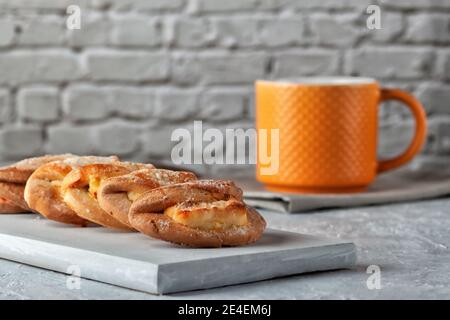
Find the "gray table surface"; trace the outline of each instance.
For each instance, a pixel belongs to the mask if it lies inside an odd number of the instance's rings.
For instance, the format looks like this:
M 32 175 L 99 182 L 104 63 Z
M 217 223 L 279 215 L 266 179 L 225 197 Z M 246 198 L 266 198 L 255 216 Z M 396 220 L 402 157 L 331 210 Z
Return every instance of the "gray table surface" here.
M 427 201 L 347 209 L 318 211 L 314 213 L 292 215 L 262 211 L 270 227 L 291 231 L 349 239 L 358 246 L 358 261 L 355 269 L 315 273 L 240 285 L 161 296 L 148 294 L 88 280 L 81 280 L 80 289 L 67 289 L 67 276 L 54 272 L 0 259 L 0 299 L 409 299 L 413 298 L 426 299 L 450 299 L 450 198 Z M 378 265 L 381 270 L 381 288 L 368 290 L 366 282 L 370 275 L 365 272 L 368 265 Z M 229 272 L 233 272 L 232 265 Z

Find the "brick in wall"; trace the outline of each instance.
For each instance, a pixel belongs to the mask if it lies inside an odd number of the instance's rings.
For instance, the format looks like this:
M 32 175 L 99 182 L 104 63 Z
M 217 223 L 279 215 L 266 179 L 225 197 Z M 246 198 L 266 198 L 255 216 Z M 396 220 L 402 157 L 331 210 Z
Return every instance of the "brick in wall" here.
M 338 67 L 338 60 L 339 56 L 337 51 L 321 50 L 310 50 L 294 51 L 274 54 L 273 65 L 273 77 L 277 78 L 284 77 L 291 77 L 313 75 L 331 75 L 336 74 Z
M 258 19 L 247 17 L 238 17 L 231 19 L 228 17 L 219 17 L 213 19 L 215 31 L 218 39 L 218 43 L 220 46 L 232 48 L 237 47 L 252 47 L 260 44 L 258 37 L 259 28 Z
M 20 45 L 33 46 L 56 46 L 65 44 L 66 38 L 66 32 L 65 21 L 61 17 L 55 16 L 50 16 L 43 19 L 40 17 L 27 18 L 19 21 L 17 25 L 18 27 L 17 43 Z
M 0 152 L 4 158 L 11 158 L 31 156 L 41 151 L 43 144 L 42 130 L 38 127 L 34 126 L 22 125 L 24 126 L 11 126 L 0 128 Z
M 59 113 L 59 92 L 57 88 L 53 87 L 39 87 L 33 88 L 25 88 L 20 90 L 17 95 L 17 100 L 18 114 L 20 119 L 40 122 L 45 121 L 53 121 L 58 119 Z
M 444 8 L 448 8 L 450 5 L 450 0 L 395 0 L 382 1 L 382 6 L 387 8 L 406 9 L 426 9 L 437 8 L 435 9 Z
M 247 103 L 248 92 L 246 90 L 226 89 L 214 89 L 202 94 L 200 105 L 200 118 L 213 121 L 226 121 L 240 119 L 243 117 L 245 108 Z
M 77 57 L 72 53 L 66 50 L 56 50 L 28 51 L 17 51 L 0 53 L 0 75 L 1 73 L 0 83 L 5 84 L 13 85 L 36 82 L 40 83 L 45 82 L 58 82 L 75 80 L 80 77 L 81 73 Z
M 418 88 L 416 93 L 419 100 L 421 101 L 428 113 L 437 114 L 450 114 L 450 103 L 449 105 L 450 97 L 450 86 L 437 83 L 422 83 Z
M 378 157 L 382 159 L 392 158 L 403 152 L 409 144 L 412 139 L 414 130 L 414 122 L 410 120 L 399 122 L 400 121 L 385 122 L 381 127 L 378 143 Z
M 0 47 L 6 47 L 12 44 L 14 40 L 15 34 L 15 28 L 14 21 L 11 19 L 1 19 L 0 22 L 0 31 L 1 29 L 0 36 Z
M 365 48 L 352 51 L 350 57 L 349 66 L 351 75 L 371 76 L 383 79 L 419 79 L 427 76 L 431 68 L 431 65 L 434 58 L 433 51 L 428 49 L 418 48 Z
M 88 78 L 98 81 L 128 81 L 132 82 L 151 81 L 163 80 L 167 78 L 169 73 L 169 59 L 166 54 L 160 53 L 150 53 L 143 51 L 120 51 L 98 50 L 94 50 L 87 53 L 86 60 L 87 60 Z
M 89 85 L 80 85 L 76 86 L 71 86 L 66 89 L 63 94 L 63 108 L 64 112 L 70 119 L 76 121 L 81 120 L 97 120 L 106 118 L 112 111 L 110 105 L 108 92 L 104 89 Z
M 175 125 L 163 125 L 155 127 L 149 127 L 143 130 L 140 137 L 141 138 L 142 148 L 144 155 L 151 158 L 161 158 L 170 159 L 170 156 L 172 148 L 175 144 L 175 142 L 171 142 L 171 136 L 173 131 L 177 128 L 185 128 L 185 125 L 180 124 L 179 126 Z
M 269 47 L 286 46 L 291 46 L 300 44 L 305 43 L 304 30 L 304 20 L 299 16 L 297 17 L 287 17 L 280 19 L 267 18 L 259 21 L 260 28 L 258 28 L 260 33 L 259 35 L 260 39 L 262 45 Z
M 314 43 L 321 45 L 347 47 L 353 45 L 359 37 L 362 31 L 353 24 L 353 16 L 345 16 L 337 19 L 329 14 L 318 14 L 310 16 L 311 24 L 311 32 Z
M 125 17 L 116 17 L 112 22 L 113 25 L 111 33 L 111 44 L 116 46 L 129 47 L 153 47 L 161 44 L 163 35 L 161 18 L 151 18 L 144 16 L 132 15 L 128 15 Z
M 112 110 L 120 116 L 127 118 L 145 120 L 149 119 L 154 113 L 154 93 L 145 88 L 116 87 L 110 89 L 110 95 L 113 97 L 110 99 L 111 107 L 106 109 Z
M 131 11 L 146 12 L 163 12 L 178 11 L 182 9 L 186 4 L 187 0 L 153 0 L 149 1 L 143 0 L 97 0 L 92 4 L 94 8 L 99 9 L 109 8 L 116 11 L 123 12 Z
M 443 74 L 443 78 L 446 80 L 450 80 L 450 51 L 446 51 L 446 52 L 442 54 L 441 58 L 443 62 L 442 63 L 442 70 L 438 70 Z
M 6 123 L 10 120 L 11 110 L 11 104 L 9 91 L 6 89 L 1 88 L 0 91 L 0 123 Z
M 79 29 L 68 30 L 69 38 L 69 44 L 74 47 L 104 46 L 109 44 L 109 40 L 111 27 L 111 23 L 104 14 L 94 13 L 90 12 L 87 14 L 83 14 L 81 22 L 81 28 Z
M 246 84 L 264 76 L 267 61 L 267 57 L 263 54 L 259 53 L 235 53 L 231 54 L 225 53 L 207 53 L 203 54 L 193 54 L 177 55 L 173 62 L 173 80 L 178 83 L 183 84 L 193 84 L 198 83 L 206 85 L 209 84 Z
M 408 41 L 420 43 L 426 42 L 430 43 L 450 43 L 450 33 L 449 29 L 450 23 L 450 14 L 428 13 L 421 13 L 408 16 L 408 29 L 405 38 Z
M 64 153 L 68 152 L 80 155 L 94 154 L 97 150 L 95 133 L 97 129 L 94 125 L 86 125 L 78 126 L 67 123 L 62 123 L 57 125 L 53 125 L 47 128 L 47 134 L 46 152 L 52 154 Z
M 173 37 L 172 41 L 174 46 L 178 47 L 193 48 L 199 48 L 205 46 L 214 41 L 215 35 L 212 29 L 211 22 L 206 19 L 181 18 L 174 21 L 171 26 L 173 29 L 172 35 Z
M 277 19 L 265 17 L 261 18 L 245 17 L 235 18 L 231 19 L 227 17 L 220 17 L 213 20 L 213 21 L 218 40 L 220 46 L 233 48 L 236 47 L 247 47 L 264 46 L 268 47 L 291 46 L 305 43 L 304 30 L 304 20 L 300 17 L 285 17 L 281 19 Z
M 261 10 L 265 10 L 277 8 L 278 4 L 276 0 L 248 0 L 244 1 L 240 0 L 229 0 L 225 1 L 221 0 L 193 0 L 193 10 L 198 13 L 206 13 L 229 12 L 240 11 Z
M 347 9 L 351 9 L 353 10 L 366 8 L 370 4 L 374 2 L 370 0 L 342 0 L 338 1 L 332 0 L 323 0 L 319 1 L 315 0 L 280 0 L 280 6 L 287 8 L 298 10 L 309 9 L 341 9 L 339 10 Z
M 173 90 L 166 90 L 156 93 L 155 112 L 155 117 L 166 120 L 173 121 L 178 121 L 191 118 L 199 112 L 199 92 L 196 90 Z
M 381 29 L 374 29 L 367 32 L 372 38 L 376 42 L 386 42 L 393 41 L 400 37 L 404 31 L 406 23 L 404 18 L 402 14 L 397 12 L 383 12 L 381 16 Z
M 437 155 L 450 155 L 450 116 L 440 116 L 438 117 L 431 117 L 428 121 L 428 134 L 427 153 Z M 447 164 L 448 167 L 448 161 Z
M 124 155 L 130 154 L 134 152 L 138 149 L 138 139 L 140 128 L 133 123 L 120 120 L 120 121 L 115 120 L 103 123 L 96 128 L 96 136 L 98 141 L 97 145 L 98 147 L 97 152 L 101 154 L 107 155 L 111 154 Z

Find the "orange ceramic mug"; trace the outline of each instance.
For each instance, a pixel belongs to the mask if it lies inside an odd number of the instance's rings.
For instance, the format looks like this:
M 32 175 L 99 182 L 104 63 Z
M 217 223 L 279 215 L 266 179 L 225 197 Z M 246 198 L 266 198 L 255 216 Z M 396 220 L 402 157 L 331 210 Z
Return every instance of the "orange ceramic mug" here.
M 278 130 L 279 138 L 275 147 L 275 136 L 267 140 L 268 146 L 264 145 L 265 151 L 272 150 L 271 158 L 278 156 L 277 170 L 263 170 L 267 163 L 261 160 L 261 144 L 258 140 L 257 179 L 269 189 L 279 191 L 318 193 L 355 192 L 364 190 L 375 178 L 377 173 L 397 168 L 410 160 L 420 151 L 426 136 L 426 115 L 420 102 L 411 95 L 401 90 L 381 88 L 377 81 L 370 78 L 348 77 L 318 77 L 287 80 L 271 81 L 256 81 L 256 129 Z M 381 161 L 377 160 L 378 108 L 380 102 L 392 99 L 402 101 L 411 110 L 416 123 L 414 137 L 405 152 L 395 158 Z

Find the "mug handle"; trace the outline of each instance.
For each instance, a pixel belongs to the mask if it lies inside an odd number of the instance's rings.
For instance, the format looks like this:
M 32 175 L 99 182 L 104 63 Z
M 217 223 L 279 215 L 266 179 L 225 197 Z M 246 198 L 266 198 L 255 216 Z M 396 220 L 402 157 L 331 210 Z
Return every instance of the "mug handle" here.
M 387 100 L 397 100 L 403 102 L 411 111 L 415 120 L 415 133 L 412 141 L 406 150 L 398 156 L 392 159 L 382 160 L 378 162 L 377 171 L 379 173 L 399 167 L 412 159 L 420 150 L 426 138 L 427 124 L 425 111 L 421 103 L 412 95 L 402 90 L 382 88 L 381 91 L 380 102 Z

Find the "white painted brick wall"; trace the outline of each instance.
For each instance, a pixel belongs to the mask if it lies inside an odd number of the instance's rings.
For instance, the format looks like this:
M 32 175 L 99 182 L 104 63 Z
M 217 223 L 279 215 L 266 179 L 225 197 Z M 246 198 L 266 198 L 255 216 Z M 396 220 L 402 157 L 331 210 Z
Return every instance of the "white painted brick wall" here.
M 221 128 L 254 126 L 253 80 L 315 75 L 355 75 L 376 77 L 385 85 L 400 87 L 414 92 L 425 105 L 430 121 L 428 142 L 423 154 L 429 157 L 450 156 L 450 0 L 226 0 L 0 0 L 0 161 L 49 152 L 63 152 L 107 154 L 116 153 L 129 159 L 168 161 L 172 144 L 169 140 L 174 128 L 185 127 L 192 131 L 193 120 L 203 120 L 205 126 Z M 399 153 L 408 142 L 412 124 L 408 111 L 394 103 L 388 103 L 380 112 L 381 128 L 380 155 Z M 373 3 L 381 4 L 382 29 L 377 30 L 366 29 L 366 7 Z M 69 4 L 79 4 L 82 10 L 81 30 L 67 30 L 65 10 Z M 202 172 L 217 173 L 230 170 L 229 166 L 197 168 Z
M 6 123 L 10 121 L 11 109 L 10 95 L 8 90 L 4 89 L 0 89 L 0 123 Z
M 65 89 L 63 96 L 63 108 L 64 112 L 72 121 L 85 120 L 98 120 L 106 118 L 112 111 L 109 103 L 110 97 L 107 91 L 101 88 L 89 85 L 75 85 Z
M 267 56 L 263 53 L 259 52 L 232 53 L 224 52 L 208 52 L 206 53 L 187 54 L 176 55 L 172 65 L 172 76 L 174 82 L 185 85 L 194 85 L 197 83 L 203 85 L 226 84 L 235 84 L 248 85 L 256 79 L 264 78 L 267 60 Z
M 59 92 L 56 87 L 39 87 L 35 88 L 25 88 L 20 90 L 17 95 L 17 112 L 20 119 L 26 121 L 28 120 L 33 122 L 52 121 L 58 120 L 60 103 Z
M 273 58 L 273 74 L 274 78 L 293 77 L 300 75 L 332 75 L 337 74 L 339 59 L 339 52 L 334 50 L 314 49 L 306 49 L 304 50 L 299 50 L 276 53 Z
M 156 93 L 155 110 L 155 116 L 156 118 L 168 121 L 180 121 L 192 118 L 198 113 L 199 109 L 198 107 L 199 103 L 199 92 L 196 90 L 181 90 L 169 89 Z
M 342 47 L 348 47 L 354 45 L 360 36 L 366 29 L 355 26 L 352 20 L 355 17 L 346 15 L 337 17 L 329 13 L 320 13 L 311 16 L 310 18 L 311 28 L 314 44 L 318 45 Z
M 100 152 L 103 154 L 116 154 L 120 156 L 125 156 L 137 151 L 138 145 L 139 128 L 134 124 L 127 121 L 117 120 L 104 122 L 96 128 L 98 144 L 101 148 Z
M 20 125 L 18 126 L 5 126 L 0 132 L 0 152 L 4 158 L 16 158 L 38 153 L 42 151 L 43 142 L 42 129 L 33 125 Z
M 450 86 L 437 83 L 423 83 L 418 86 L 417 92 L 417 96 L 424 105 L 426 109 L 429 113 L 438 114 L 450 114 Z
M 244 115 L 245 107 L 247 103 L 247 98 L 249 94 L 247 90 L 223 89 L 212 89 L 202 95 L 200 103 L 202 107 L 200 111 L 200 118 L 209 121 L 228 121 L 241 119 Z
M 64 122 L 60 124 L 49 126 L 47 129 L 47 142 L 44 150 L 48 153 L 64 153 L 85 154 L 98 153 L 100 149 L 95 140 L 95 133 L 97 129 L 97 126 L 87 125 L 74 125 L 70 123 Z
M 158 18 L 151 18 L 141 15 L 128 15 L 122 16 L 118 15 L 112 22 L 111 39 L 111 44 L 124 47 L 154 47 L 160 45 L 162 42 L 162 21 Z
M 14 40 L 15 33 L 14 26 L 14 21 L 10 19 L 3 19 L 1 20 L 0 21 L 0 31 L 1 29 L 0 36 L 0 47 L 6 47 L 12 44 Z
M 155 12 L 160 12 L 173 11 L 177 10 L 182 9 L 185 4 L 186 0 L 154 0 L 150 1 L 142 0 L 93 0 L 90 5 L 94 8 L 99 9 L 106 8 L 110 8 L 113 10 L 123 12 L 131 11 L 148 12 L 148 13 Z
M 106 15 L 102 13 L 95 13 L 89 12 L 83 15 L 81 29 L 68 30 L 68 43 L 70 46 L 79 48 L 93 46 L 106 46 L 109 42 L 109 34 L 111 29 L 113 25 Z
M 433 50 L 426 48 L 414 48 L 406 47 L 402 48 L 396 47 L 387 49 L 383 48 L 369 48 L 357 49 L 351 52 L 349 64 L 351 74 L 364 76 L 370 76 L 382 79 L 423 79 L 430 73 L 431 65 L 434 58 Z
M 408 25 L 411 26 L 406 33 L 405 38 L 408 41 L 420 43 L 446 43 L 450 42 L 450 33 L 449 29 L 450 23 L 450 13 L 445 14 L 437 13 L 429 14 L 431 13 L 421 13 L 419 14 L 413 14 L 408 17 Z
M 65 49 L 59 49 L 29 50 L 21 49 L 19 50 L 12 50 L 8 52 L 0 52 L 0 85 L 8 85 L 13 86 L 21 84 L 31 83 L 62 82 L 75 80 L 80 77 L 80 68 L 77 55 Z
M 147 88 L 123 87 L 108 88 L 111 98 L 111 108 L 119 117 L 135 119 L 137 120 L 150 118 L 154 113 L 154 93 Z
M 210 21 L 205 19 L 180 18 L 172 22 L 173 33 L 172 34 L 173 40 L 172 42 L 175 47 L 184 48 L 200 48 L 204 46 L 208 46 L 208 44 L 215 40 L 215 35 L 212 30 Z
M 163 53 L 149 53 L 144 51 L 102 50 L 93 50 L 86 53 L 86 62 L 88 70 L 87 77 L 94 81 L 136 82 L 158 80 L 163 80 L 168 77 L 169 67 L 169 59 L 167 55 Z
M 22 19 L 17 19 L 16 23 L 17 31 L 17 44 L 23 46 L 60 46 L 64 45 L 67 30 L 66 32 L 64 25 L 65 21 L 63 17 L 53 15 L 42 19 L 38 16 L 32 17 L 25 17 Z

